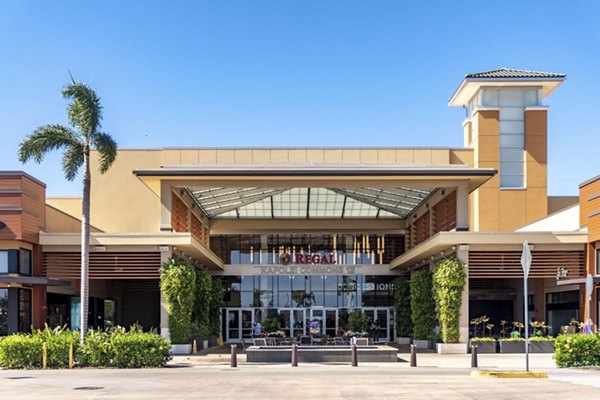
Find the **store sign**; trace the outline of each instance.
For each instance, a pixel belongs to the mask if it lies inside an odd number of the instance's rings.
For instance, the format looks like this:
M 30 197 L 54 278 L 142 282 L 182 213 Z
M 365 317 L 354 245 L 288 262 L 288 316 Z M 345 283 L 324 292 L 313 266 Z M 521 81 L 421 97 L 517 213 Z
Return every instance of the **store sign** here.
M 394 289 L 393 283 L 385 283 L 365 282 L 360 285 L 355 282 L 350 282 L 348 283 L 338 284 L 338 291 L 345 292 L 357 291 L 360 286 L 362 292 L 366 292 L 378 290 L 379 291 L 386 291 Z
M 328 265 L 336 263 L 333 253 L 321 255 L 322 254 L 306 253 L 308 254 L 299 253 L 295 253 L 291 254 L 287 253 L 283 253 L 279 256 L 281 264 L 285 265 L 296 264 L 302 264 L 319 265 L 324 264 Z
M 261 275 L 352 275 L 356 274 L 356 266 L 352 265 L 273 265 L 263 266 L 259 266 Z

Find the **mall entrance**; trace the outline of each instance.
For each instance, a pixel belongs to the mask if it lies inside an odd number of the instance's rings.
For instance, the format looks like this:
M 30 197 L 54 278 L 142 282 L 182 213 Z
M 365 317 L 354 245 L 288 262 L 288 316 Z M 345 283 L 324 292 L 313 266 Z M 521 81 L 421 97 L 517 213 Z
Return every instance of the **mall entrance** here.
M 273 309 L 257 308 L 222 308 L 222 332 L 224 341 L 228 343 L 240 343 L 242 339 L 250 341 L 253 336 L 254 322 L 263 322 L 265 318 L 277 316 L 280 321 L 280 330 L 288 337 L 298 338 L 302 336 L 317 335 L 323 335 L 330 338 L 341 336 L 347 321 L 348 309 L 344 308 L 315 307 L 307 308 L 301 308 L 297 307 L 291 308 L 286 307 Z M 371 338 L 376 342 L 386 343 L 394 340 L 394 313 L 392 308 L 382 307 L 366 307 L 362 309 L 370 323 L 368 330 Z

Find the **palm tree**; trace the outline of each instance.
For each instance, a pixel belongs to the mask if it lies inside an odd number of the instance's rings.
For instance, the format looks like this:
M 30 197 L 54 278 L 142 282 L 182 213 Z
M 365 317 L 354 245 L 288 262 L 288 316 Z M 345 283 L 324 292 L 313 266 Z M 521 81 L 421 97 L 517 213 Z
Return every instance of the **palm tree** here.
M 19 146 L 18 153 L 19 159 L 23 164 L 31 159 L 37 163 L 41 163 L 44 157 L 50 150 L 63 149 L 62 164 L 66 179 L 70 181 L 74 180 L 81 166 L 83 166 L 83 181 L 81 247 L 81 287 L 80 318 L 81 342 L 84 344 L 88 326 L 89 285 L 88 281 L 89 273 L 90 203 L 91 180 L 90 171 L 90 150 L 97 150 L 99 162 L 99 172 L 103 174 L 110 168 L 117 156 L 117 145 L 110 135 L 101 131 L 102 109 L 100 99 L 92 88 L 85 84 L 76 82 L 71 76 L 71 83 L 62 90 L 62 97 L 72 100 L 67 108 L 67 118 L 74 129 L 58 124 L 50 124 L 39 127 L 23 140 Z

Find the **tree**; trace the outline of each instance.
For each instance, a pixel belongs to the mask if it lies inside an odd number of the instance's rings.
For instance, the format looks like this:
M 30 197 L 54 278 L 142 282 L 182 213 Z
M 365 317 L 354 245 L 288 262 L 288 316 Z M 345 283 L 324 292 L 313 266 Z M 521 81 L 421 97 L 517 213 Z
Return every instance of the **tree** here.
M 58 124 L 50 124 L 39 127 L 24 139 L 19 146 L 18 152 L 19 160 L 23 163 L 32 160 L 41 164 L 47 152 L 58 149 L 63 149 L 62 167 L 67 180 L 73 181 L 79 170 L 83 165 L 83 180 L 81 246 L 81 295 L 80 318 L 81 342 L 85 343 L 88 323 L 89 285 L 88 279 L 89 273 L 90 203 L 91 184 L 90 167 L 90 150 L 96 150 L 99 162 L 99 173 L 104 174 L 111 166 L 117 157 L 117 145 L 110 135 L 101 131 L 102 109 L 100 99 L 92 88 L 85 84 L 76 82 L 71 76 L 72 82 L 63 89 L 62 96 L 67 99 L 71 100 L 67 108 L 67 116 L 72 128 Z

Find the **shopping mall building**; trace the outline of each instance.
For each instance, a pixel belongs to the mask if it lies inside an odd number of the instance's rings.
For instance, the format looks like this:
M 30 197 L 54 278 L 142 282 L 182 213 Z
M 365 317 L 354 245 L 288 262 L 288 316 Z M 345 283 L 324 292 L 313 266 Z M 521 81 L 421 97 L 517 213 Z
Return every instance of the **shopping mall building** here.
M 466 75 L 449 101 L 449 106 L 461 106 L 466 117 L 463 124 L 464 148 L 315 148 L 197 148 L 121 149 L 113 167 L 102 176 L 92 164 L 90 287 L 90 323 L 97 327 L 138 323 L 146 328 L 155 327 L 168 335 L 167 312 L 159 290 L 159 265 L 176 254 L 222 277 L 226 290 L 222 312 L 223 340 L 233 343 L 250 334 L 252 322 L 280 313 L 290 336 L 308 332 L 307 321 L 320 319 L 325 333 L 334 335 L 340 314 L 349 308 L 361 309 L 380 324 L 380 339 L 394 340 L 393 279 L 432 267 L 438 259 L 454 256 L 466 263 L 468 276 L 460 320 L 462 340 L 467 340 L 470 318 L 485 314 L 494 320 L 523 321 L 523 284 L 520 260 L 523 241 L 530 243 L 533 257 L 529 283 L 528 318 L 547 321 L 555 332 L 573 318 L 582 320 L 588 311 L 584 281 L 586 274 L 600 275 L 600 176 L 582 184 L 579 197 L 552 197 L 547 194 L 547 97 L 566 80 L 563 74 L 503 69 Z M 45 197 L 45 184 L 23 172 L 1 172 L 0 177 L 0 335 L 45 324 L 77 327 L 79 316 L 80 235 L 81 199 Z M 598 322 L 598 289 L 594 289 L 590 314 Z M 460 127 L 448 127 L 458 135 Z

